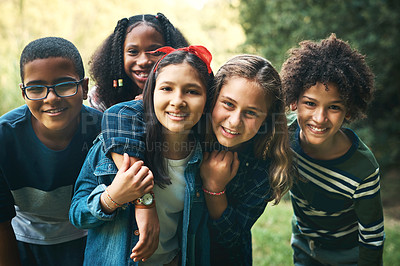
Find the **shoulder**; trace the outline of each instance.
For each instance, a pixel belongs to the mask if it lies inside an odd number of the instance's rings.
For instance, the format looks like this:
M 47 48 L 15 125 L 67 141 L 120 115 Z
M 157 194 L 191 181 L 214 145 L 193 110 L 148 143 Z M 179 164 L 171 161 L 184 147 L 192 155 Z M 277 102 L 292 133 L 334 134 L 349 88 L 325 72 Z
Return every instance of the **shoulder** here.
M 0 117 L 0 127 L 2 131 L 6 128 L 13 129 L 14 129 L 26 121 L 30 118 L 30 113 L 29 109 L 26 104 L 22 106 L 17 108 L 7 113 Z
M 132 129 L 137 130 L 140 128 L 144 128 L 144 113 L 143 104 L 142 100 L 138 101 L 132 100 L 134 101 L 123 102 L 115 105 L 106 110 L 103 115 L 102 122 L 102 127 L 103 131 L 111 129 L 120 129 L 126 131 L 131 131 Z
M 101 118 L 103 115 L 104 114 L 100 111 L 91 107 L 84 105 L 82 107 L 82 114 L 86 114 L 91 116 Z
M 104 113 L 105 117 L 107 115 L 118 115 L 118 114 L 122 115 L 126 115 L 138 113 L 142 113 L 144 110 L 143 101 L 141 100 L 131 100 L 133 101 L 122 102 L 114 105 L 107 109 Z
M 343 164 L 344 166 L 349 168 L 356 176 L 363 177 L 367 177 L 374 173 L 379 172 L 379 165 L 373 153 L 363 141 L 359 138 L 355 132 L 349 129 L 345 129 L 345 132 L 349 137 L 353 144 L 354 150 Z

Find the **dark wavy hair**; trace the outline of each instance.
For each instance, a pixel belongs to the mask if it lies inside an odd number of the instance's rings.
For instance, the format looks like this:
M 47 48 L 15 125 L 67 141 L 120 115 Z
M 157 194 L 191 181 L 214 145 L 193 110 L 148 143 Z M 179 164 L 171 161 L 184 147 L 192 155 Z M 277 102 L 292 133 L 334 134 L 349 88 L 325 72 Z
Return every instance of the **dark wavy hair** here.
M 304 91 L 313 86 L 318 82 L 325 84 L 331 82 L 337 85 L 340 95 L 343 99 L 351 121 L 353 121 L 364 117 L 369 103 L 373 99 L 374 85 L 374 75 L 365 60 L 365 56 L 361 54 L 356 50 L 351 48 L 349 44 L 339 39 L 332 33 L 329 37 L 318 42 L 307 40 L 299 43 L 300 47 L 289 50 L 289 57 L 283 64 L 281 71 L 282 84 L 286 97 L 286 101 L 288 105 L 292 103 L 297 102 L 300 96 Z
M 96 51 L 93 55 L 89 63 L 89 71 L 92 79 L 96 82 L 98 97 L 105 103 L 107 108 L 119 102 L 131 100 L 136 96 L 141 93 L 141 90 L 134 81 L 129 78 L 125 72 L 124 67 L 124 62 L 123 49 L 126 36 L 132 29 L 139 25 L 147 25 L 152 27 L 162 35 L 166 46 L 177 48 L 188 46 L 188 43 L 180 31 L 172 25 L 170 21 L 160 12 L 156 16 L 147 14 L 145 15 L 136 15 L 129 18 L 124 18 L 118 21 L 113 33 L 108 36 L 100 47 Z M 113 80 L 123 79 L 123 87 L 113 88 Z
M 155 183 L 162 187 L 171 184 L 170 178 L 167 174 L 167 169 L 164 161 L 163 150 L 163 145 L 154 145 L 152 144 L 164 144 L 163 127 L 157 118 L 154 109 L 154 92 L 158 75 L 163 69 L 163 68 L 172 64 L 175 65 L 186 63 L 193 67 L 197 71 L 199 76 L 206 88 L 206 103 L 203 114 L 198 123 L 192 128 L 191 133 L 197 135 L 200 142 L 204 140 L 200 137 L 205 135 L 205 128 L 202 126 L 205 124 L 206 114 L 210 112 L 210 104 L 213 96 L 212 87 L 214 77 L 213 72 L 209 73 L 206 64 L 198 57 L 190 52 L 177 50 L 169 54 L 160 61 L 155 64 L 156 70 L 155 72 L 152 70 L 145 85 L 143 96 L 146 130 L 146 145 L 153 145 L 146 149 L 145 158 L 146 165 L 150 168 L 154 175 Z
M 215 94 L 212 107 L 214 107 L 222 87 L 227 83 L 230 78 L 239 77 L 255 82 L 263 91 L 265 95 L 265 103 L 270 102 L 267 118 L 253 139 L 255 157 L 262 160 L 271 160 L 269 171 L 269 175 L 271 191 L 271 199 L 276 205 L 285 193 L 289 190 L 292 184 L 292 179 L 290 174 L 292 157 L 289 145 L 287 123 L 285 113 L 285 105 L 280 76 L 268 60 L 260 56 L 244 54 L 236 56 L 229 60 L 220 68 L 215 76 L 215 80 L 214 84 L 215 90 Z

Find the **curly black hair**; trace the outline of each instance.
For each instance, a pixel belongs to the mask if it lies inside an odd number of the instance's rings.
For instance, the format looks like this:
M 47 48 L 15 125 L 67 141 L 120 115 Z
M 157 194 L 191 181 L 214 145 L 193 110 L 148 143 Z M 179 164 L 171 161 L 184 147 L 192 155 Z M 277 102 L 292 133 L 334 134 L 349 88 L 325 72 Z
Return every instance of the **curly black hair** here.
M 288 105 L 292 103 L 297 102 L 300 96 L 304 91 L 313 86 L 318 82 L 325 84 L 331 82 L 336 84 L 350 116 L 350 120 L 353 121 L 365 117 L 368 104 L 373 100 L 374 84 L 374 75 L 365 60 L 365 56 L 359 53 L 356 49 L 352 49 L 348 43 L 338 39 L 333 32 L 329 37 L 318 42 L 307 40 L 299 43 L 300 47 L 289 50 L 289 58 L 284 62 L 280 73 L 284 92 L 286 96 L 286 102 Z
M 178 48 L 188 46 L 188 42 L 180 31 L 172 25 L 170 21 L 161 13 L 157 13 L 157 15 L 136 15 L 129 18 L 124 18 L 118 21 L 113 33 L 108 36 L 100 47 L 96 51 L 93 55 L 89 63 L 89 71 L 92 79 L 96 82 L 98 98 L 105 103 L 107 108 L 119 102 L 131 100 L 141 92 L 140 88 L 128 77 L 124 70 L 124 65 L 123 48 L 126 35 L 136 26 L 144 24 L 152 27 L 162 35 L 166 46 L 170 46 L 174 48 Z M 113 87 L 113 80 L 123 79 L 123 86 L 116 88 Z

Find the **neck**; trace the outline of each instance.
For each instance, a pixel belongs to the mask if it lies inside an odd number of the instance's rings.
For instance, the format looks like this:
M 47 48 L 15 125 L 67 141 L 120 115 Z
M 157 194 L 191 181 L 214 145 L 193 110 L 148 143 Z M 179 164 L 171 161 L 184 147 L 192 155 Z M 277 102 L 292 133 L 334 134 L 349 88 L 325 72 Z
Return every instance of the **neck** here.
M 62 150 L 66 148 L 69 144 L 75 134 L 77 129 L 79 125 L 79 119 L 71 125 L 61 130 L 51 130 L 45 127 L 42 123 L 32 116 L 31 120 L 33 129 L 36 135 L 43 144 L 50 149 L 55 150 Z
M 170 159 L 177 160 L 186 158 L 191 152 L 193 149 L 195 141 L 194 140 L 192 136 L 188 133 L 182 133 L 184 134 L 168 132 L 164 134 L 164 139 L 166 143 L 166 148 L 164 152 L 164 157 Z
M 301 131 L 300 134 L 300 143 L 303 150 L 306 154 L 312 158 L 319 160 L 331 160 L 336 159 L 342 156 L 347 153 L 350 148 L 352 144 L 350 140 L 347 136 L 342 130 L 338 130 L 338 131 L 333 138 L 321 144 L 317 145 L 313 145 L 304 141 L 301 137 Z

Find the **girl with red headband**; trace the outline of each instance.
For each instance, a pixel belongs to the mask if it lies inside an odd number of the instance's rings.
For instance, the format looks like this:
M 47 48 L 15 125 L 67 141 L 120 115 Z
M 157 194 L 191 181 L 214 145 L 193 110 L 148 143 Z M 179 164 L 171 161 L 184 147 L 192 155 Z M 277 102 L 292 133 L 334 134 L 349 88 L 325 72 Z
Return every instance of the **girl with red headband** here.
M 291 184 L 290 172 L 291 160 L 281 84 L 278 73 L 268 61 L 262 57 L 251 55 L 241 55 L 233 58 L 223 65 L 218 72 L 213 86 L 214 94 L 212 108 L 211 119 L 208 123 L 207 142 L 203 149 L 212 153 L 205 153 L 201 169 L 202 188 L 196 187 L 196 196 L 200 203 L 204 204 L 203 197 L 206 203 L 204 207 L 209 213 L 209 220 L 201 222 L 210 224 L 211 247 L 211 265 L 252 265 L 251 227 L 263 212 L 268 202 L 273 200 L 276 204 L 288 190 Z M 111 134 L 104 134 L 106 147 L 121 146 L 122 151 L 140 150 L 144 142 L 144 134 L 137 131 L 133 134 L 129 134 L 135 122 L 125 118 L 119 121 L 121 131 Z M 104 132 L 109 132 L 115 119 L 113 113 L 105 112 L 102 126 Z M 160 48 L 164 52 L 169 52 L 172 48 Z M 210 262 L 200 261 L 196 262 L 202 265 L 206 265 Z M 199 52 L 199 58 L 206 58 L 203 53 Z M 182 50 L 191 51 L 190 47 Z M 131 157 L 135 153 L 130 152 Z
M 132 259 L 136 265 L 139 259 L 145 265 L 208 265 L 210 252 L 209 247 L 209 234 L 207 226 L 208 213 L 205 204 L 199 172 L 203 152 L 201 144 L 205 135 L 205 114 L 209 112 L 213 74 L 210 67 L 211 55 L 204 46 L 190 46 L 178 50 L 168 47 L 158 49 L 155 53 L 163 52 L 167 53 L 152 70 L 143 93 L 143 101 L 133 101 L 117 104 L 108 109 L 104 114 L 102 134 L 89 152 L 77 181 L 70 211 L 70 220 L 76 227 L 89 229 L 85 258 L 85 265 L 132 265 Z M 136 209 L 145 210 L 150 213 L 156 211 L 160 223 L 158 247 L 153 256 L 144 250 L 132 248 L 146 237 L 140 230 L 139 223 L 155 222 L 146 220 L 153 215 L 144 218 L 135 217 Z M 134 157 L 143 160 L 132 163 Z

